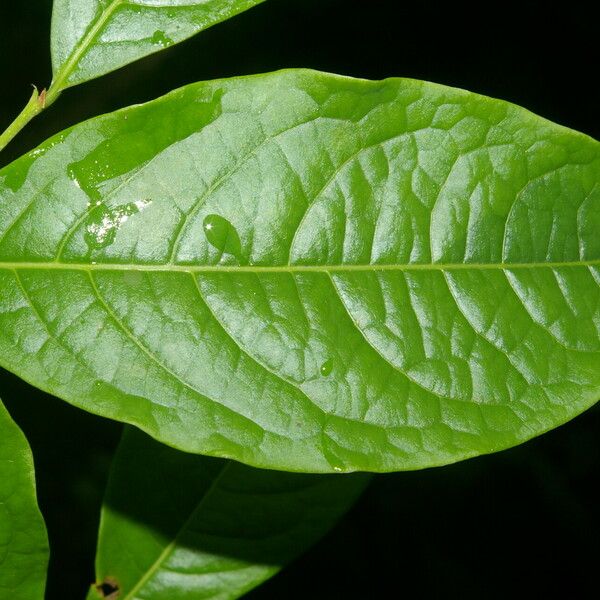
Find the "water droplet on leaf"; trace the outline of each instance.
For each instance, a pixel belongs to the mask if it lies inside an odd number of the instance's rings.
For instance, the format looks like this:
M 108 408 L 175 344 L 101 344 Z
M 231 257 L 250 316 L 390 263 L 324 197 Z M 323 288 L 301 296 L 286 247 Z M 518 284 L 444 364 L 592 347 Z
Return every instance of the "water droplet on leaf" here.
M 148 200 L 141 200 L 111 209 L 109 209 L 102 204 L 92 211 L 85 230 L 84 238 L 91 250 L 105 248 L 113 242 L 120 227 L 133 215 L 139 212 L 148 206 L 151 202 Z
M 323 363 L 320 368 L 320 372 L 322 376 L 326 376 L 325 377 L 330 375 L 333 369 L 333 359 L 329 359 Z
M 73 167 L 73 165 L 69 165 L 67 172 L 68 177 L 70 178 L 79 189 L 81 189 L 81 184 L 77 176 L 76 170 Z
M 151 42 L 156 45 L 159 45 L 164 48 L 168 47 L 174 44 L 174 41 L 169 37 L 162 31 L 156 31 L 152 37 Z
M 210 244 L 222 253 L 226 253 L 239 258 L 241 254 L 241 244 L 239 236 L 236 229 L 227 219 L 215 214 L 211 214 L 206 216 L 203 223 L 203 227 L 206 238 Z

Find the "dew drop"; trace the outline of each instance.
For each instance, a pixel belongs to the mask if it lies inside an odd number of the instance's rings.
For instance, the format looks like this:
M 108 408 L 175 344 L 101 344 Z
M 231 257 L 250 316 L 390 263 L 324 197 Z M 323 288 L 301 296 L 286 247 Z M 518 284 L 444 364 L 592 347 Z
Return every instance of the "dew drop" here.
M 235 227 L 227 219 L 215 214 L 208 214 L 204 220 L 203 227 L 206 238 L 210 244 L 222 253 L 226 253 L 239 258 L 241 254 L 241 244 L 239 236 Z
M 22 169 L 19 173 L 19 170 L 13 168 L 13 169 L 8 171 L 6 174 L 0 181 L 3 185 L 9 188 L 13 193 L 17 193 L 20 189 L 24 183 L 27 175 L 27 169 Z
M 333 469 L 336 472 L 342 472 L 342 468 L 338 466 L 334 466 Z
M 85 229 L 84 238 L 89 248 L 93 250 L 104 248 L 113 243 L 116 235 L 120 227 L 133 215 L 138 213 L 149 205 L 152 202 L 148 200 L 139 200 L 110 210 L 105 205 L 100 205 L 92 211 Z
M 320 372 L 322 376 L 326 377 L 330 375 L 333 369 L 333 359 L 329 359 L 323 363 L 320 368 Z
M 86 226 L 84 237 L 86 243 L 90 249 L 98 249 L 106 247 L 113 241 L 116 234 L 116 230 L 118 223 L 113 214 L 104 208 L 93 212 Z
M 24 156 L 16 163 L 11 167 L 4 170 L 4 176 L 2 179 L 2 184 L 10 189 L 14 193 L 18 193 L 21 188 L 24 184 L 31 168 L 37 158 L 50 148 L 40 149 L 32 151 Z
M 162 31 L 158 30 L 154 34 L 151 39 L 151 43 L 156 45 L 160 45 L 161 47 L 166 48 L 174 44 L 174 41 L 169 37 Z
M 69 165 L 67 172 L 68 177 L 74 182 L 75 186 L 81 189 L 81 184 L 78 178 L 76 171 L 73 167 L 73 165 Z

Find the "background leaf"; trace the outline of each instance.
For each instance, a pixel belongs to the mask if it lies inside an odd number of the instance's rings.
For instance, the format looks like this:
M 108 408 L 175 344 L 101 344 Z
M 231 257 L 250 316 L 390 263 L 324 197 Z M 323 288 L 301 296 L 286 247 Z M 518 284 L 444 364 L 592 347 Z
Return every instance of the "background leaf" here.
M 265 0 L 54 0 L 52 24 L 52 59 L 55 78 L 61 88 L 72 86 L 107 73 L 138 59 L 180 42 L 213 25 L 227 19 L 260 3 Z
M 88 410 L 138 425 L 159 439 L 186 450 L 237 459 L 255 465 L 298 471 L 387 470 L 423 468 L 505 448 L 559 425 L 597 401 L 600 389 L 599 288 L 600 146 L 593 139 L 552 124 L 510 104 L 458 90 L 410 80 L 362 81 L 303 71 L 191 85 L 151 104 L 105 116 L 74 128 L 1 171 L 0 281 L 7 292 L 0 305 L 0 362 L 23 378 Z
M 142 597 L 149 600 L 167 598 L 209 598 L 230 599 L 237 598 L 270 577 L 323 536 L 352 505 L 369 481 L 369 476 L 362 474 L 343 476 L 302 475 L 252 469 L 235 462 L 186 454 L 166 447 L 133 428 L 127 428 L 114 461 L 103 509 L 97 557 L 97 577 L 106 594 L 118 586 L 121 599 Z
M 48 545 L 44 522 L 37 505 L 33 459 L 27 441 L 21 431 L 12 420 L 4 405 L 0 401 L 0 597 L 15 600 L 41 600 L 44 596 L 45 579 L 48 560 Z

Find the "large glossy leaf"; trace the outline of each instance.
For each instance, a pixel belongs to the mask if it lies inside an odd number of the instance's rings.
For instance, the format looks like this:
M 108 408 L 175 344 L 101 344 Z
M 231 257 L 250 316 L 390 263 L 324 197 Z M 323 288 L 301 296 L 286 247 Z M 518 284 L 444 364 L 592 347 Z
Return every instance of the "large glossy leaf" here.
M 29 446 L 23 434 L 11 418 L 4 405 L 0 401 L 0 598 L 15 600 L 42 600 L 44 596 L 46 570 L 48 561 L 48 544 L 44 522 L 37 505 L 33 460 Z
M 97 557 L 98 590 L 106 595 L 118 590 L 120 599 L 236 599 L 273 575 L 282 567 L 305 550 L 330 529 L 354 502 L 369 481 L 369 477 L 363 474 L 328 476 L 284 473 L 250 468 L 236 462 L 182 453 L 158 443 L 139 431 L 128 428 L 115 457 L 102 514 Z
M 290 72 L 192 85 L 145 106 L 135 107 L 76 126 L 0 172 L 0 363 L 32 383 L 90 411 L 132 423 L 174 447 L 285 470 L 331 471 L 412 469 L 438 465 L 511 446 L 565 422 L 598 400 L 600 391 L 600 144 L 584 135 L 559 127 L 515 106 L 459 90 L 411 80 L 362 81 L 306 71 Z
M 182 41 L 211 26 L 227 19 L 260 3 L 265 0 L 54 0 L 52 27 L 52 56 L 55 79 L 61 88 L 81 83 L 109 72 L 140 58 Z

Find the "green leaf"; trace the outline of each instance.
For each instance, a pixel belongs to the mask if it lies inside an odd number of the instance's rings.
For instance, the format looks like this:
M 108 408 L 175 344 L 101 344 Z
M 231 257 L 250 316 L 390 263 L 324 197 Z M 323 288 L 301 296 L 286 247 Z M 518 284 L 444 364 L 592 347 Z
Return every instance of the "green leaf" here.
M 183 453 L 160 444 L 133 428 L 126 431 L 114 461 L 103 508 L 97 556 L 97 575 L 99 584 L 107 586 L 106 591 L 119 589 L 119 599 L 210 598 L 223 600 L 237 598 L 266 580 L 324 535 L 351 506 L 369 481 L 369 476 L 363 474 L 327 476 L 283 473 L 250 468 L 233 461 L 203 457 Z
M 12 420 L 4 405 L 0 401 L 0 597 L 13 600 L 42 600 L 44 596 L 45 580 L 48 558 L 48 543 L 44 522 L 37 505 L 33 459 L 26 438 L 18 427 Z
M 211 26 L 236 15 L 264 1 L 260 0 L 54 0 L 52 27 L 52 57 L 55 80 L 60 88 L 72 86 L 105 74 L 136 60 L 182 41 Z
M 157 439 L 184 450 L 235 459 L 257 466 L 296 471 L 401 470 L 439 465 L 512 446 L 565 422 L 599 400 L 600 389 L 600 144 L 585 135 L 557 126 L 511 104 L 433 84 L 401 79 L 371 82 L 312 72 L 294 71 L 191 85 L 156 101 L 95 119 L 59 135 L 0 172 L 0 364 L 37 386 L 90 411 L 137 425 Z

